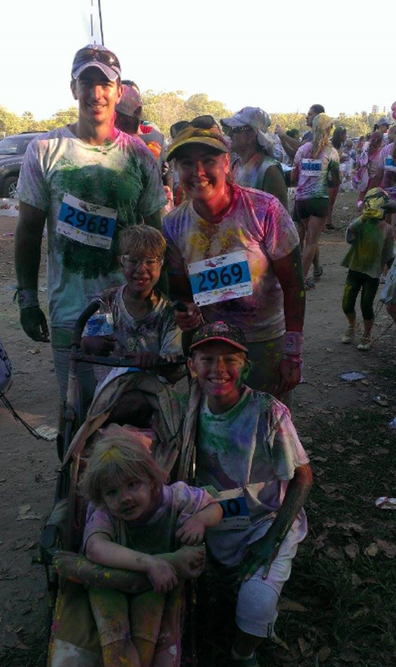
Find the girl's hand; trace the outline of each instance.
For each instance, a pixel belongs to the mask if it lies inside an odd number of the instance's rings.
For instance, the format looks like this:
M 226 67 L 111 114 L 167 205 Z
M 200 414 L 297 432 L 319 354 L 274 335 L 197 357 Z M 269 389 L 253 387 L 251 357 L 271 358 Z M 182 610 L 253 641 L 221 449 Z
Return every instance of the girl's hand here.
M 205 524 L 195 515 L 186 520 L 182 527 L 176 532 L 176 537 L 179 538 L 182 543 L 190 546 L 194 546 L 202 543 L 205 533 Z
M 159 593 L 166 593 L 172 591 L 178 584 L 178 578 L 174 568 L 167 562 L 153 556 L 149 560 L 146 572 L 149 579 L 153 587 L 154 592 Z
M 202 322 L 201 312 L 198 306 L 194 303 L 190 303 L 187 307 L 187 312 L 182 312 L 175 309 L 175 321 L 182 331 L 192 331 L 198 328 Z
M 206 554 L 204 545 L 197 547 L 190 547 L 185 545 L 171 555 L 174 557 L 174 565 L 179 578 L 186 579 L 196 578 L 201 575 L 205 567 L 205 556 Z

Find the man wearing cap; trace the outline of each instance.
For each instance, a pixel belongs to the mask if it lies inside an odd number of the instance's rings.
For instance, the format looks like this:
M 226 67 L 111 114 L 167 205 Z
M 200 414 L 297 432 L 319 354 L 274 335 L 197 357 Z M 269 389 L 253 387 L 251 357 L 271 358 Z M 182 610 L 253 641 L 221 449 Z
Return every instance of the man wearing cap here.
M 20 210 L 15 242 L 15 255 L 21 323 L 24 330 L 33 340 L 48 342 L 50 333 L 61 400 L 65 400 L 72 333 L 77 318 L 94 296 L 104 289 L 120 283 L 117 258 L 119 233 L 123 228 L 141 221 L 159 228 L 161 224 L 159 211 L 166 203 L 159 170 L 149 150 L 136 137 L 126 135 L 115 127 L 115 105 L 120 102 L 122 93 L 120 64 L 115 54 L 102 45 L 89 45 L 76 52 L 72 67 L 71 91 L 79 106 L 77 122 L 54 130 L 32 142 L 28 147 L 21 171 L 18 187 Z M 48 229 L 48 291 L 50 322 L 50 332 L 37 295 L 42 233 L 46 220 Z M 84 399 L 90 399 L 95 385 L 91 367 L 85 367 L 80 373 Z

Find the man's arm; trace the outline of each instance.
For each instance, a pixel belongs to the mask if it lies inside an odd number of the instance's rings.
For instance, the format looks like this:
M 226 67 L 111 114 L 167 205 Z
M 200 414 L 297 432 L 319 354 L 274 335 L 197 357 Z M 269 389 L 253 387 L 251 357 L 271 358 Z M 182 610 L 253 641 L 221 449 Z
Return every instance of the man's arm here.
M 279 390 L 281 394 L 292 390 L 301 380 L 301 357 L 302 337 L 305 309 L 305 293 L 300 246 L 297 246 L 291 253 L 280 259 L 273 261 L 274 271 L 282 287 L 284 298 L 284 311 L 286 331 L 285 340 L 285 353 L 280 365 L 282 381 Z
M 25 333 L 35 341 L 49 342 L 49 332 L 45 316 L 39 306 L 38 297 L 38 277 L 41 255 L 42 236 L 46 218 L 46 213 L 20 200 L 19 211 L 19 217 L 15 235 L 15 266 L 18 283 L 18 300 L 20 308 L 20 320 Z
M 240 573 L 240 579 L 250 579 L 253 574 L 263 565 L 263 578 L 267 577 L 272 563 L 276 556 L 282 543 L 308 496 L 312 486 L 313 478 L 310 465 L 306 464 L 295 469 L 294 477 L 289 482 L 283 502 L 275 519 L 265 535 L 250 546 L 242 562 Z
M 295 154 L 302 144 L 301 140 L 290 138 L 280 126 L 276 126 L 275 132 L 279 137 L 281 141 L 283 147 L 285 151 L 289 157 L 294 158 Z

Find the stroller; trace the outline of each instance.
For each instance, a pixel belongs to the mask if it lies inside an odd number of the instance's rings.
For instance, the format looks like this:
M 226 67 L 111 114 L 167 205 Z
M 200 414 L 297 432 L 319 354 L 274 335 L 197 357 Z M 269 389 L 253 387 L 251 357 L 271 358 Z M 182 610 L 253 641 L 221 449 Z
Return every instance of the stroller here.
M 37 561 L 45 566 L 49 595 L 48 628 L 49 636 L 48 667 L 62 667 L 71 664 L 76 667 L 98 667 L 102 666 L 101 649 L 94 619 L 89 602 L 86 587 L 91 585 L 104 588 L 116 588 L 127 593 L 136 593 L 149 589 L 145 575 L 115 569 L 92 564 L 80 552 L 88 502 L 79 494 L 79 482 L 85 467 L 85 454 L 92 449 L 101 429 L 126 429 L 135 433 L 136 437 L 144 438 L 154 458 L 169 475 L 170 481 L 189 481 L 193 447 L 183 448 L 183 407 L 173 391 L 153 373 L 130 367 L 128 359 L 107 358 L 84 355 L 80 350 L 82 331 L 90 316 L 98 310 L 100 303 L 92 302 L 76 322 L 72 346 L 67 399 L 65 411 L 65 427 L 62 451 L 58 450 L 62 463 L 57 479 L 54 508 L 40 537 L 40 557 Z M 77 372 L 77 363 L 91 363 L 120 369 L 97 390 L 85 419 L 82 412 Z M 189 664 L 196 664 L 196 652 L 194 642 L 193 619 L 185 614 L 186 625 L 183 642 L 188 641 Z M 179 604 L 179 610 L 193 608 L 191 601 L 194 597 L 193 585 L 185 586 Z M 184 358 L 177 363 L 185 362 Z

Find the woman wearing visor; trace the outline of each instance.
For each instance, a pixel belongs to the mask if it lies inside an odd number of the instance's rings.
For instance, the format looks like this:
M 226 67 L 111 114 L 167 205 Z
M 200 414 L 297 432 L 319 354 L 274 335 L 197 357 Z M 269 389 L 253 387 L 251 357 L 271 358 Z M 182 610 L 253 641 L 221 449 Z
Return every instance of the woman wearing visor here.
M 220 131 L 213 118 L 204 115 L 189 122 L 185 121 L 172 128 L 173 141 L 168 152 L 168 160 L 174 159 L 179 178 L 188 199 L 165 217 L 163 230 L 168 244 L 168 266 L 171 297 L 185 303 L 188 310 L 176 314 L 177 322 L 184 332 L 196 329 L 203 319 L 208 322 L 222 320 L 240 327 L 248 340 L 249 356 L 253 363 L 247 382 L 249 386 L 266 391 L 278 397 L 291 390 L 300 381 L 302 334 L 305 303 L 298 235 L 288 213 L 275 197 L 266 193 L 241 187 L 232 182 L 228 140 Z
M 231 138 L 231 151 L 236 153 L 238 157 L 232 164 L 232 174 L 236 182 L 242 186 L 258 189 L 276 196 L 283 205 L 288 209 L 288 197 L 287 188 L 281 164 L 278 160 L 274 158 L 275 145 L 267 131 L 271 123 L 269 115 L 260 108 L 245 107 L 231 117 L 221 119 L 222 130 Z

